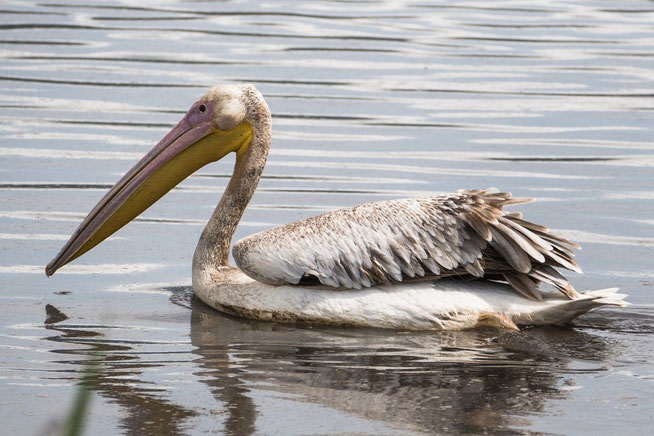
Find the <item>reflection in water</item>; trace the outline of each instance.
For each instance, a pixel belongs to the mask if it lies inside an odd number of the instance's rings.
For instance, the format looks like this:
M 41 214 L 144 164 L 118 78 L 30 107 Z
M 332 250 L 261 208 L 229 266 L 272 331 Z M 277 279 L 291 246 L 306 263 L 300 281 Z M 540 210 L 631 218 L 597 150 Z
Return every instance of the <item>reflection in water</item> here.
M 606 371 L 607 362 L 617 363 L 625 345 L 618 339 L 561 327 L 532 328 L 521 332 L 491 330 L 427 333 L 361 329 L 342 329 L 268 323 L 235 318 L 218 313 L 194 299 L 189 286 L 152 287 L 153 291 L 170 293 L 172 303 L 190 309 L 190 352 L 186 341 L 174 352 L 181 357 L 176 377 L 193 393 L 181 403 L 171 394 L 176 386 L 158 371 L 171 366 L 169 342 L 145 341 L 131 338 L 130 328 L 102 325 L 46 324 L 47 341 L 63 344 L 52 351 L 58 358 L 45 360 L 67 368 L 48 372 L 50 380 L 82 379 L 87 358 L 99 360 L 99 373 L 94 389 L 102 398 L 121 407 L 118 426 L 128 434 L 177 435 L 204 420 L 207 428 L 227 434 L 279 433 L 279 428 L 263 428 L 262 416 L 270 413 L 268 400 L 318 406 L 302 414 L 302 427 L 292 429 L 301 434 L 312 433 L 314 428 L 334 428 L 325 409 L 386 426 L 390 434 L 425 433 L 487 433 L 522 434 L 532 417 L 547 411 L 549 401 L 567 399 L 569 391 L 576 388 L 573 373 L 588 374 Z M 651 333 L 652 309 L 643 306 L 628 313 L 606 311 L 581 318 L 588 331 L 618 331 Z M 199 394 L 207 388 L 214 402 Z M 111 338 L 98 331 L 111 328 Z
M 600 360 L 607 357 L 607 344 L 602 339 L 570 329 L 533 329 L 494 341 L 498 331 L 426 333 L 304 328 L 236 319 L 216 313 L 199 302 L 192 302 L 191 340 L 199 357 L 197 361 L 214 396 L 227 409 L 229 433 L 250 435 L 256 428 L 257 411 L 252 398 L 264 392 L 292 395 L 299 401 L 314 403 L 407 430 L 444 433 L 515 431 L 514 426 L 528 422 L 521 419 L 542 410 L 547 400 L 566 397 L 565 375 L 570 357 Z M 507 353 L 496 341 L 518 353 Z
M 81 378 L 85 371 L 86 360 L 76 356 L 88 356 L 92 359 L 99 359 L 98 374 L 94 388 L 97 393 L 110 401 L 119 405 L 122 409 L 120 416 L 120 426 L 127 435 L 172 435 L 181 434 L 185 420 L 197 414 L 193 411 L 172 403 L 162 398 L 158 393 L 164 391 L 161 387 L 151 386 L 138 378 L 147 370 L 158 365 L 149 363 L 142 363 L 138 353 L 134 352 L 128 341 L 119 344 L 102 339 L 102 334 L 85 328 L 98 328 L 103 326 L 58 326 L 52 325 L 45 328 L 62 334 L 45 338 L 45 340 L 83 345 L 77 349 L 54 350 L 51 352 L 75 356 L 75 358 L 61 360 L 57 362 L 78 367 L 75 375 Z M 94 419 L 92 411 L 89 419 Z

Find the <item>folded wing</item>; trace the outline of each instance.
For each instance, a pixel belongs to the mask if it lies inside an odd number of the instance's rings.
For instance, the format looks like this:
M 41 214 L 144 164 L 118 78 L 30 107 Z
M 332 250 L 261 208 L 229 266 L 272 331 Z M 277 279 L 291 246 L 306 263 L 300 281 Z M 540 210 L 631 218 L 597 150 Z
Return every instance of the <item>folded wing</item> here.
M 577 297 L 576 291 L 554 266 L 580 272 L 572 251 L 577 245 L 553 234 L 545 227 L 523 220 L 519 213 L 506 213 L 501 209 L 506 205 L 526 202 L 531 200 L 512 198 L 510 193 L 487 190 L 465 190 L 440 196 L 373 202 L 316 216 L 246 237 L 234 244 L 233 255 L 239 267 L 249 276 L 259 281 L 272 284 L 322 284 L 338 288 L 361 288 L 410 280 L 456 276 L 506 281 L 518 292 L 532 299 L 543 299 L 537 285 L 541 282 L 550 283 L 572 299 Z

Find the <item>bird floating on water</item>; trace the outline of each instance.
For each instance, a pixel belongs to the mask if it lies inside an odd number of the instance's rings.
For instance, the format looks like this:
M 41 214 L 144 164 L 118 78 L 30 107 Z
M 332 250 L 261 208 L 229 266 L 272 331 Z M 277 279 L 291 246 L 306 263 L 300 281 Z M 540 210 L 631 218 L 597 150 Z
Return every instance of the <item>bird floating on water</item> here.
M 196 170 L 233 152 L 237 155 L 233 174 L 223 195 L 200 238 L 193 259 L 192 281 L 194 294 L 211 307 L 228 314 L 262 320 L 420 330 L 456 330 L 487 326 L 518 329 L 518 325 L 564 324 L 594 308 L 607 305 L 624 306 L 625 295 L 613 288 L 579 293 L 555 268 L 580 271 L 572 250 L 579 246 L 551 232 L 545 227 L 522 219 L 521 213 L 503 211 L 504 206 L 528 201 L 497 190 L 463 190 L 450 194 L 420 198 L 380 201 L 333 211 L 248 236 L 234 244 L 232 252 L 238 268 L 228 264 L 231 239 L 243 213 L 255 191 L 265 165 L 271 141 L 271 113 L 261 94 L 252 85 L 224 85 L 211 88 L 168 134 L 112 187 L 85 219 L 45 271 L 48 275 L 85 253 L 129 222 Z M 551 285 L 555 291 L 545 292 L 537 288 L 541 282 Z

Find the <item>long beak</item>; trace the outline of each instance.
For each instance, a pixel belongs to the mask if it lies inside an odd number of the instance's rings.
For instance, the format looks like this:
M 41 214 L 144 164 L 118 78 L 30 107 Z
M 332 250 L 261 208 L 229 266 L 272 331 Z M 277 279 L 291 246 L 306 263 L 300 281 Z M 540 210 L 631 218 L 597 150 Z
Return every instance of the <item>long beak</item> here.
M 244 123 L 229 131 L 220 130 L 214 127 L 212 120 L 213 104 L 209 102 L 197 102 L 180 122 L 151 150 L 117 182 L 92 210 L 54 259 L 45 268 L 47 277 L 53 275 L 59 268 L 77 258 L 97 245 L 140 214 L 192 173 L 211 162 L 217 161 L 232 151 L 238 152 L 248 146 L 252 138 L 252 130 L 250 124 Z

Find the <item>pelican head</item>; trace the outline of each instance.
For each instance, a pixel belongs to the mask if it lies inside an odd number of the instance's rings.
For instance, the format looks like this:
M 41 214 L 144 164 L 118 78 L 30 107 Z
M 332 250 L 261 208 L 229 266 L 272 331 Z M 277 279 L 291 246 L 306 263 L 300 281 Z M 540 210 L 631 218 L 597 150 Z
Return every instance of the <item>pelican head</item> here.
M 220 85 L 212 88 L 193 104 L 181 121 L 150 151 L 113 186 L 83 221 L 59 253 L 46 267 L 46 274 L 50 276 L 63 266 L 93 248 L 140 214 L 183 180 L 200 168 L 233 152 L 239 155 L 248 149 L 253 137 L 252 123 L 257 114 L 255 101 L 264 102 L 259 92 L 252 85 Z

